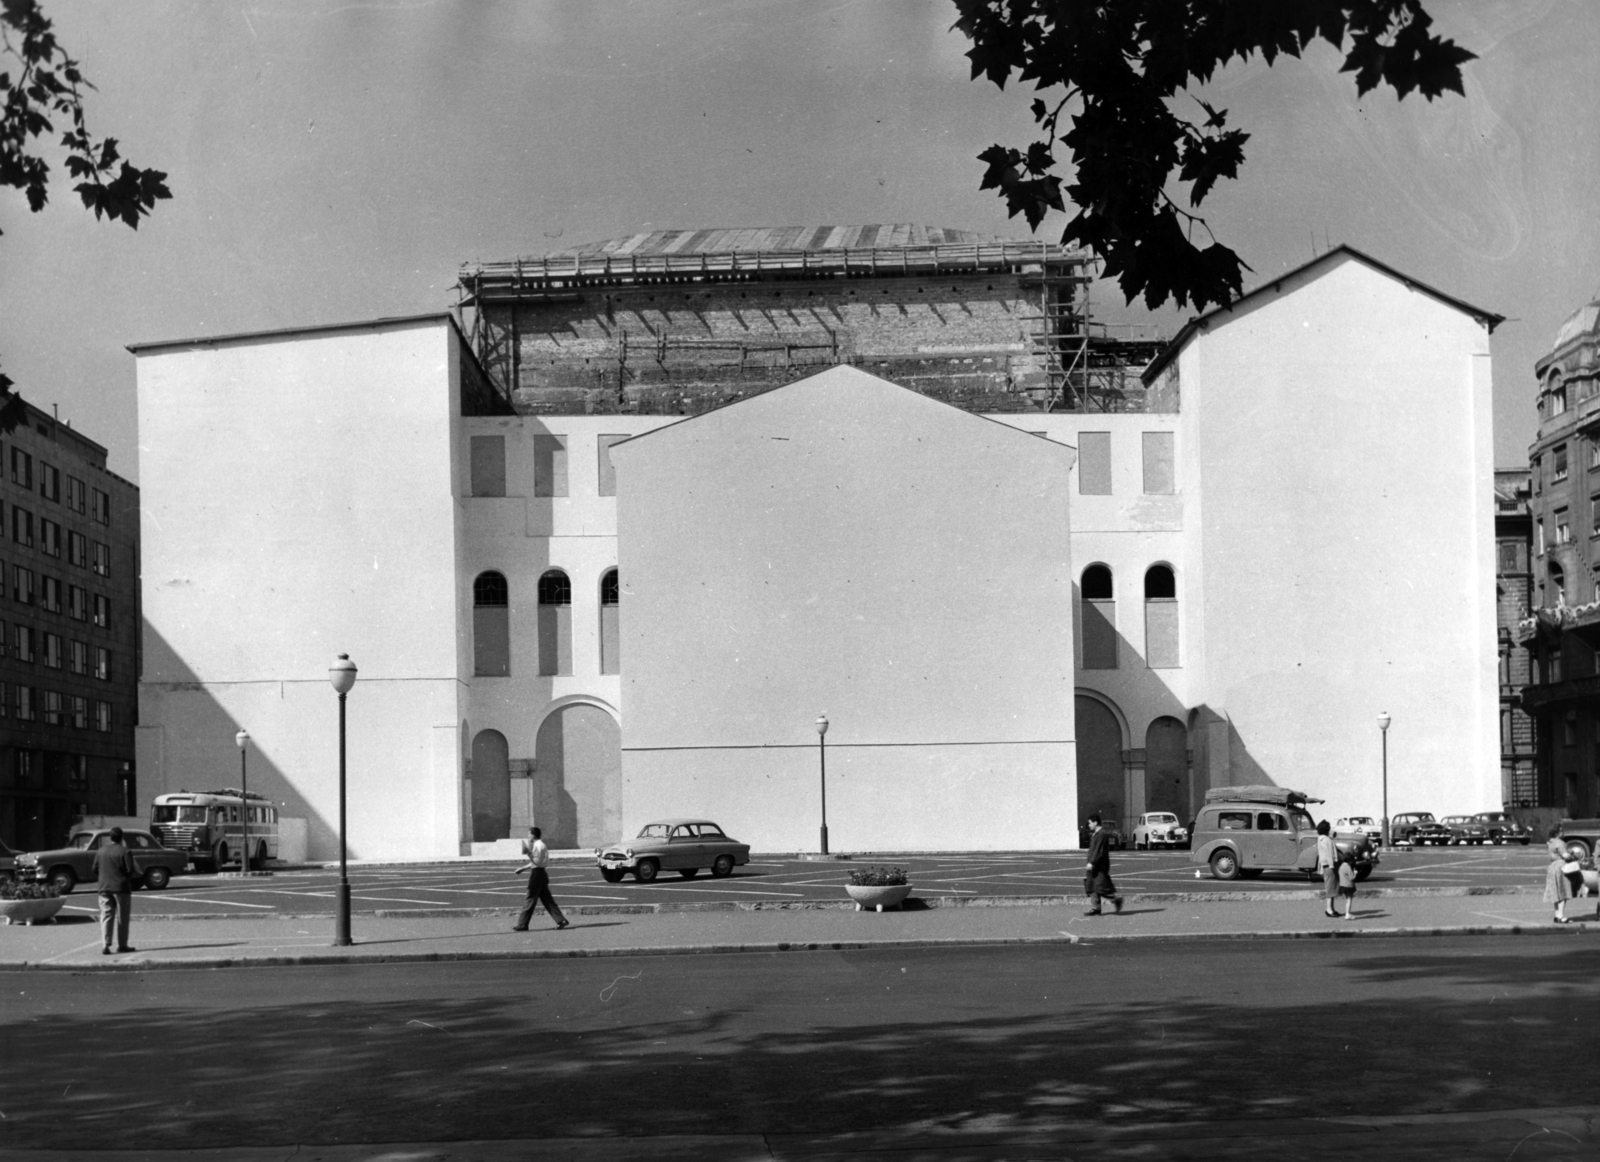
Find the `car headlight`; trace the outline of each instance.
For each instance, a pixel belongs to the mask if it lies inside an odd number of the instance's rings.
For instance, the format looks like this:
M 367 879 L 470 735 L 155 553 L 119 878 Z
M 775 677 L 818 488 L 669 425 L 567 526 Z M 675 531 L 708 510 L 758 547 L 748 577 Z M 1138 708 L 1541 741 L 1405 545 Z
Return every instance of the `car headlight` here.
M 634 851 L 630 848 L 624 849 L 624 857 L 628 859 L 634 858 Z

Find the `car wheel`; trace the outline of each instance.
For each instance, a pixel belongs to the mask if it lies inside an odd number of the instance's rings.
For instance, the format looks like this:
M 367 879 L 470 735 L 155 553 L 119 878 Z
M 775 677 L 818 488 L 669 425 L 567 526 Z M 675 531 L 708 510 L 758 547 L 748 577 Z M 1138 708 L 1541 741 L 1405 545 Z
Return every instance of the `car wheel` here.
M 226 843 L 219 843 L 215 848 L 213 856 L 215 866 L 220 870 L 221 867 L 229 862 L 229 850 Z
M 167 887 L 170 880 L 170 870 L 164 867 L 157 866 L 149 868 L 143 877 L 144 885 L 148 890 L 161 890 Z
M 625 873 L 622 869 L 600 868 L 601 874 L 604 880 L 609 883 L 619 883 L 624 877 Z
M 659 863 L 652 859 L 642 859 L 637 863 L 634 873 L 637 882 L 646 883 L 654 881 L 659 873 Z
M 1210 858 L 1210 866 L 1213 877 L 1218 880 L 1229 881 L 1239 878 L 1241 871 L 1236 853 L 1230 849 L 1223 848 L 1214 852 Z
M 679 870 L 680 877 L 686 880 L 695 878 L 700 869 L 696 868 L 689 868 Z
M 66 895 L 71 893 L 78 879 L 70 867 L 57 867 L 50 872 L 47 882 L 58 890 L 61 895 Z
M 1582 840 L 1576 839 L 1566 840 L 1569 858 L 1580 861 L 1588 858 L 1591 854 L 1589 846 Z
M 251 861 L 251 868 L 258 870 L 265 868 L 268 861 L 268 854 L 266 845 L 264 843 L 259 845 L 255 854 Z
M 1530 842 L 1529 837 L 1524 836 L 1519 841 L 1522 846 L 1528 846 L 1529 842 Z
M 731 855 L 723 854 L 716 858 L 711 869 L 711 874 L 718 878 L 726 878 L 732 874 L 735 864 L 734 859 Z

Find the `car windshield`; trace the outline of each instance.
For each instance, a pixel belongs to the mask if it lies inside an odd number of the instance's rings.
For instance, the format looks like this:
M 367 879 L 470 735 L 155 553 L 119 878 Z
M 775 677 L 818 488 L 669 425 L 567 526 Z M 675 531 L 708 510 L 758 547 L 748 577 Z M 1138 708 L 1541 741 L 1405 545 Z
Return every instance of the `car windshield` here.
M 1369 817 L 1351 817 L 1348 821 L 1351 826 L 1373 826 L 1373 820 Z
M 203 824 L 206 820 L 206 808 L 201 805 L 153 805 L 151 812 L 151 823 L 166 823 Z
M 1154 824 L 1173 823 L 1177 821 L 1175 815 L 1168 813 L 1155 813 L 1146 816 L 1147 821 Z
M 637 838 L 644 839 L 664 839 L 668 837 L 669 827 L 665 824 L 651 824 L 644 827 L 639 833 Z

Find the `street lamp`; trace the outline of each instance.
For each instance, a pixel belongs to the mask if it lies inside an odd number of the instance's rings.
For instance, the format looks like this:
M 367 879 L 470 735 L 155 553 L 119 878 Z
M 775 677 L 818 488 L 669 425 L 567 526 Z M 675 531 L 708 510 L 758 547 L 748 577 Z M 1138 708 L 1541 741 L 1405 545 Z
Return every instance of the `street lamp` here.
M 1387 786 L 1387 732 L 1392 720 L 1387 710 L 1379 713 L 1378 720 L 1382 742 L 1383 818 L 1382 823 L 1384 849 L 1390 848 L 1391 841 Z
M 825 738 L 829 725 L 825 711 L 817 717 L 815 725 L 819 738 L 819 756 L 821 787 L 821 810 L 820 850 L 823 855 L 829 854 L 828 831 L 826 820 L 826 777 L 825 754 Z
M 340 879 L 336 896 L 336 923 L 335 946 L 349 946 L 352 942 L 350 931 L 350 890 L 347 872 L 346 815 L 346 744 L 345 711 L 346 697 L 356 681 L 357 668 L 347 654 L 340 654 L 329 670 L 329 679 L 338 696 L 339 706 L 339 824 L 340 846 Z
M 235 740 L 240 752 L 241 760 L 241 819 L 243 830 L 243 852 L 241 860 L 241 875 L 249 875 L 249 854 L 250 850 L 248 830 L 248 793 L 246 755 L 246 750 L 250 737 L 247 730 L 242 729 L 237 732 Z

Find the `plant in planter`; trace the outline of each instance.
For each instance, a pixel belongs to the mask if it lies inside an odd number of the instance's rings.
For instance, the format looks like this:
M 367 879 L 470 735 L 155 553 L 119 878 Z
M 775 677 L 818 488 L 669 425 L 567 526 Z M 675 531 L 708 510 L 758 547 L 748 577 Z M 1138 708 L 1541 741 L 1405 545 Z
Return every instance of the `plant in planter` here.
M 66 902 L 53 884 L 22 883 L 12 880 L 0 884 L 0 918 L 4 919 L 6 924 L 19 923 L 33 924 L 41 920 L 53 919 Z
M 885 907 L 900 907 L 912 889 L 904 870 L 897 867 L 872 867 L 853 870 L 846 886 L 847 892 L 856 904 L 856 910 L 870 909 L 881 912 Z

